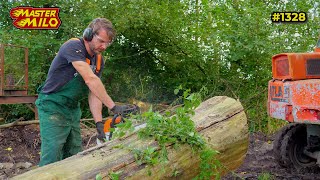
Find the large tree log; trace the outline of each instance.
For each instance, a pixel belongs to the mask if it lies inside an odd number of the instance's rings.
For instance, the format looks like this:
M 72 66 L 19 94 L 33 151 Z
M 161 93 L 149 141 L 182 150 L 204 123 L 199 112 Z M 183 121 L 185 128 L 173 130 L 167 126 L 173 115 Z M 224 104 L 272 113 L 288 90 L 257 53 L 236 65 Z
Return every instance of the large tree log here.
M 125 138 L 113 140 L 102 145 L 85 151 L 64 160 L 42 167 L 40 167 L 13 178 L 14 179 L 95 179 L 96 175 L 99 174 L 106 178 L 111 171 L 119 171 L 121 179 L 174 179 L 190 179 L 199 174 L 199 156 L 193 152 L 188 145 L 181 145 L 178 149 L 174 149 L 171 145 L 167 145 L 169 163 L 164 166 L 160 164 L 147 168 L 145 164 L 139 165 L 135 160 L 133 154 L 124 148 L 115 148 L 121 146 L 134 148 L 157 147 L 157 143 L 152 140 L 141 140 L 134 134 Z M 230 98 L 222 96 L 218 96 L 210 99 L 204 102 L 195 110 L 195 114 L 192 118 L 195 123 L 197 131 L 204 137 L 210 147 L 220 152 L 217 157 L 225 168 L 220 169 L 223 174 L 240 166 L 244 159 L 248 146 L 248 129 L 246 115 L 240 102 Z M 151 171 L 151 176 L 148 175 L 148 171 Z M 175 178 L 172 174 L 178 174 Z

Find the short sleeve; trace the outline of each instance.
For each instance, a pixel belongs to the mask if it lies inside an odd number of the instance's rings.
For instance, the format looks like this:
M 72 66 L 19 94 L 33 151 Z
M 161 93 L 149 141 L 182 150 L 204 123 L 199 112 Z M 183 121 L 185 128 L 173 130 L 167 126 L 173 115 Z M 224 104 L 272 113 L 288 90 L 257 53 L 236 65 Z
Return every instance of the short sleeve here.
M 75 39 L 71 39 L 63 44 L 59 51 L 60 55 L 66 59 L 68 63 L 70 63 L 74 61 L 86 61 L 86 51 L 84 45 L 82 44 L 80 40 Z

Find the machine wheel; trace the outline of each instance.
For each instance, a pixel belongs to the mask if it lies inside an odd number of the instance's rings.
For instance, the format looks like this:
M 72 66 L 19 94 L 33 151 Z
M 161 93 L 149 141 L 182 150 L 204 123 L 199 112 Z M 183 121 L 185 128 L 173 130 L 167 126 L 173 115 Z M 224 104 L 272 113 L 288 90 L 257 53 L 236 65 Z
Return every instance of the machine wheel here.
M 307 138 L 306 125 L 304 124 L 298 124 L 290 129 L 284 136 L 280 149 L 280 151 L 281 157 L 283 161 L 283 165 L 289 168 L 293 167 L 294 168 L 299 171 L 304 172 L 312 172 L 318 169 L 318 167 L 316 163 L 316 159 L 311 158 L 304 154 L 304 150 L 307 145 Z
M 279 165 L 284 166 L 285 166 L 284 162 L 281 156 L 281 152 L 280 150 L 282 142 L 282 141 L 284 137 L 287 133 L 290 130 L 300 124 L 296 123 L 291 123 L 281 128 L 277 133 L 273 142 L 273 155 L 276 161 L 278 161 Z

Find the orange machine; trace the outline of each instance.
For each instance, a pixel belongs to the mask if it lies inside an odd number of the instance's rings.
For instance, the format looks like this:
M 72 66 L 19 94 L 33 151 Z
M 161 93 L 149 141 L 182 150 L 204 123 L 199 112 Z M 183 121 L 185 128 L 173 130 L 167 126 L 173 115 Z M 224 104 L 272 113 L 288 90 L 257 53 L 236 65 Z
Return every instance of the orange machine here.
M 308 121 L 314 123 L 320 123 L 320 53 L 316 52 L 312 53 L 284 53 L 276 55 L 272 57 L 272 71 L 273 79 L 269 81 L 268 113 L 272 117 L 289 121 L 290 122 L 297 122 Z
M 284 120 L 290 122 L 290 123 L 282 128 L 277 134 L 273 144 L 273 150 L 275 158 L 279 163 L 279 164 L 288 168 L 293 168 L 300 171 L 310 171 L 319 170 L 320 158 L 320 47 L 320 41 L 319 39 L 314 52 L 310 53 L 282 53 L 272 57 L 272 71 L 273 79 L 268 82 L 268 115 L 271 117 Z

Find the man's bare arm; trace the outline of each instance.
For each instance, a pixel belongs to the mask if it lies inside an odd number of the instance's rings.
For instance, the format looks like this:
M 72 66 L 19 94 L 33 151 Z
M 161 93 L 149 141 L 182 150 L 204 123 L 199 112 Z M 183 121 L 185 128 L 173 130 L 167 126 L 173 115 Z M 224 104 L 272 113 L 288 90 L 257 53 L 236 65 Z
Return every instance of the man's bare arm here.
M 86 62 L 80 61 L 73 61 L 72 63 L 74 67 L 82 77 L 92 93 L 106 106 L 110 109 L 114 107 L 116 105 L 115 104 L 109 95 L 108 95 L 106 90 L 99 77 L 95 75 L 92 71 L 90 67 Z
M 88 99 L 90 110 L 93 116 L 95 122 L 98 123 L 96 122 L 101 122 L 102 120 L 102 102 L 90 91 L 88 98 Z

